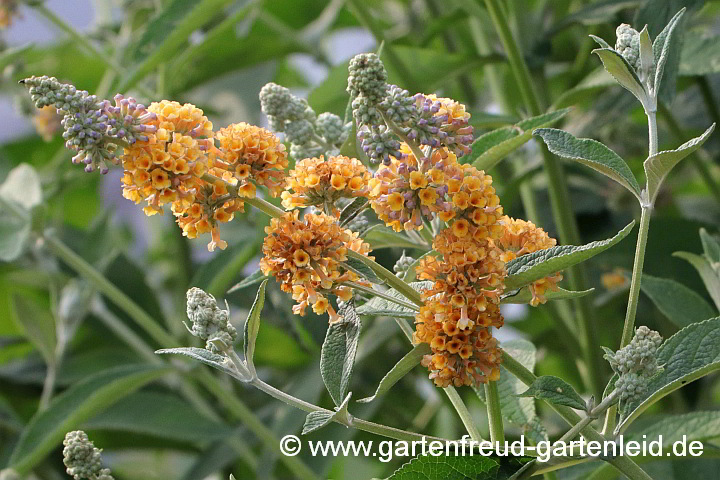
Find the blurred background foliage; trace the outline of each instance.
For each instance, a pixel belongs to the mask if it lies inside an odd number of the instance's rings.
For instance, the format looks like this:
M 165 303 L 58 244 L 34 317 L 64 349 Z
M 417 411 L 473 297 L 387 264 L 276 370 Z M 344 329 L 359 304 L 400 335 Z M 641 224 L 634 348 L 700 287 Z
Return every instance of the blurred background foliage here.
M 255 295 L 253 286 L 225 294 L 230 287 L 256 271 L 267 217 L 250 208 L 225 229 L 229 249 L 209 255 L 203 241 L 187 241 L 169 216 L 149 219 L 121 196 L 119 170 L 102 177 L 74 169 L 59 133 L 43 137 L 29 130 L 33 114 L 17 81 L 29 75 L 50 75 L 100 95 L 130 93 L 144 103 L 165 98 L 199 105 L 217 126 L 242 121 L 266 126 L 256 95 L 266 82 L 277 82 L 308 98 L 313 109 L 345 115 L 347 63 L 355 53 L 376 50 L 381 42 L 391 81 L 413 92 L 438 93 L 468 105 L 476 135 L 529 118 L 483 3 L 476 0 L 277 0 L 269 1 L 197 0 L 111 1 L 77 2 L 77 13 L 58 0 L 39 6 L 20 5 L 4 35 L 6 44 L 0 53 L 1 91 L 5 114 L 0 159 L 0 179 L 20 163 L 29 163 L 39 171 L 44 201 L 38 208 L 54 234 L 144 310 L 182 346 L 194 342 L 183 326 L 185 290 L 196 285 L 229 302 L 233 322 L 240 328 Z M 625 21 L 638 29 L 647 24 L 653 38 L 681 7 L 687 6 L 676 87 L 665 92 L 659 118 L 661 150 L 674 148 L 720 118 L 720 2 L 691 0 L 507 0 L 504 5 L 545 108 L 574 107 L 558 126 L 578 136 L 600 139 L 624 157 L 639 177 L 647 147 L 647 122 L 638 103 L 604 73 L 588 33 L 614 40 L 614 27 Z M 27 423 L 50 399 L 48 372 L 54 376 L 54 395 L 120 365 L 137 372 L 155 362 L 148 353 L 161 345 L 137 327 L 127 313 L 30 235 L 18 259 L 0 264 L 0 466 L 5 466 Z M 71 428 L 86 428 L 119 479 L 182 479 L 227 478 L 230 471 L 239 479 L 293 478 L 276 453 L 239 421 L 231 406 L 220 404 L 200 386 L 180 379 L 197 365 L 170 362 L 175 368 L 141 389 L 128 386 Z M 702 252 L 699 228 L 717 233 L 720 217 L 718 182 L 720 139 L 716 134 L 695 157 L 676 170 L 660 196 L 651 228 L 645 272 L 679 282 L 713 305 L 697 272 L 673 251 Z M 260 375 L 283 390 L 320 405 L 331 406 L 317 367 L 327 324 L 325 318 L 292 316 L 290 299 L 271 280 L 255 355 Z M 352 407 L 355 414 L 377 422 L 446 437 L 461 437 L 463 428 L 447 400 L 419 367 L 378 401 Z M 583 243 L 611 236 L 639 214 L 629 192 L 586 168 L 564 163 Z M 546 307 L 511 306 L 499 339 L 530 339 L 537 347 L 536 373 L 561 376 L 581 391 L 583 385 L 572 349 L 577 332 L 567 330 Z M 588 264 L 600 345 L 618 345 L 636 233 Z M 365 320 L 352 387 L 356 398 L 369 396 L 388 369 L 408 351 L 405 340 L 391 318 Z M 520 181 L 528 181 L 539 198 L 539 226 L 556 235 L 537 143 L 532 140 L 492 170 L 506 213 L 524 218 L 518 191 Z M 241 400 L 278 437 L 301 430 L 305 414 L 220 377 L 220 386 Z M 322 478 L 353 479 L 389 476 L 406 458 L 385 464 L 371 458 L 314 458 L 304 452 L 298 457 Z M 715 374 L 676 392 L 653 408 L 656 415 L 717 408 L 720 392 Z M 699 461 L 658 461 L 647 468 L 657 478 L 715 478 L 717 460 Z M 636 322 L 671 336 L 686 320 L 673 314 L 670 319 L 643 294 Z M 57 442 L 38 458 L 34 474 L 43 479 L 64 478 Z M 404 250 L 397 240 L 379 237 L 374 240 L 378 260 L 390 268 Z M 309 436 L 313 439 L 371 439 L 371 435 L 334 424 Z M 52 22 L 56 9 L 62 22 L 82 15 L 92 20 L 79 39 Z M 471 388 L 460 390 L 477 422 L 485 422 L 485 410 Z M 551 439 L 562 433 L 563 422 L 549 410 L 539 408 Z M 583 469 L 569 470 L 557 478 L 586 478 Z M 23 25 L 33 25 L 40 41 L 33 41 Z M 510 426 L 511 439 L 522 432 Z

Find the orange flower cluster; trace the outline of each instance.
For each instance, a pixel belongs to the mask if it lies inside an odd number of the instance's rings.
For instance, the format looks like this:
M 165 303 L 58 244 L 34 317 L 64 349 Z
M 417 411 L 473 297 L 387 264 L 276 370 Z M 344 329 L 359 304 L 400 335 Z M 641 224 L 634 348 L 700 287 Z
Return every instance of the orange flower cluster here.
M 215 136 L 219 143 L 219 156 L 211 155 L 210 172 L 238 187 L 238 195 L 251 198 L 255 197 L 256 188 L 254 184 L 267 186 L 271 195 L 275 197 L 283 190 L 285 182 L 285 170 L 288 166 L 288 157 L 285 147 L 273 133 L 268 130 L 242 122 L 237 124 L 232 124 L 218 131 Z
M 503 236 L 498 241 L 503 250 L 503 261 L 508 262 L 520 256 L 555 246 L 557 242 L 552 238 L 541 228 L 537 227 L 534 223 L 520 219 L 514 219 L 506 216 L 501 219 L 504 226 Z M 544 304 L 547 300 L 544 295 L 547 290 L 557 290 L 557 284 L 563 277 L 561 273 L 555 274 L 535 281 L 529 287 L 532 294 L 531 306 L 536 306 L 540 304 Z
M 333 206 L 339 198 L 347 198 L 367 196 L 368 192 L 368 185 L 371 175 L 365 166 L 357 159 L 344 156 L 332 156 L 325 160 L 322 156 L 318 158 L 306 158 L 296 163 L 295 169 L 290 171 L 286 189 L 282 194 L 283 206 L 289 210 L 299 207 L 327 205 Z
M 504 321 L 499 309 L 500 297 L 504 289 L 505 263 L 502 259 L 502 250 L 496 246 L 492 232 L 499 233 L 493 216 L 492 225 L 471 226 L 469 232 L 464 229 L 459 237 L 451 227 L 444 230 L 434 239 L 433 248 L 441 254 L 440 258 L 430 256 L 423 259 L 417 269 L 419 279 L 432 281 L 434 285 L 423 293 L 424 305 L 416 317 L 415 343 L 429 343 L 433 353 L 424 357 L 422 364 L 430 369 L 430 376 L 439 387 L 468 385 L 497 380 L 502 356 L 496 341 L 492 336 L 491 327 L 501 328 Z M 463 220 L 455 220 L 454 225 Z
M 293 299 L 299 303 L 292 308 L 294 313 L 303 315 L 307 306 L 311 304 L 314 312 L 321 315 L 328 311 L 330 323 L 342 320 L 328 300 L 327 295 L 334 294 L 344 301 L 350 300 L 352 293 L 348 286 L 339 285 L 343 282 L 355 282 L 367 284 L 358 275 L 344 267 L 342 263 L 347 260 L 347 251 L 352 250 L 366 256 L 370 251 L 369 245 L 358 238 L 357 234 L 342 228 L 333 217 L 323 214 L 307 214 L 299 220 L 299 210 L 294 210 L 279 218 L 273 218 L 270 224 L 265 230 L 267 234 L 263 244 L 263 259 L 259 262 L 264 275 L 273 275 L 281 284 L 281 290 L 292 294 Z
M 167 204 L 191 205 L 195 199 L 196 190 L 205 184 L 200 178 L 207 169 L 207 158 L 205 154 L 211 144 L 211 140 L 205 137 L 212 137 L 212 125 L 203 114 L 201 110 L 189 104 L 182 105 L 166 100 L 150 104 L 148 111 L 155 114 L 155 119 L 147 123 L 157 129 L 154 133 L 150 134 L 147 141 L 139 140 L 125 148 L 123 158 L 124 175 L 123 180 L 123 196 L 137 204 L 145 201 L 148 205 L 143 209 L 148 216 L 162 212 L 162 205 Z

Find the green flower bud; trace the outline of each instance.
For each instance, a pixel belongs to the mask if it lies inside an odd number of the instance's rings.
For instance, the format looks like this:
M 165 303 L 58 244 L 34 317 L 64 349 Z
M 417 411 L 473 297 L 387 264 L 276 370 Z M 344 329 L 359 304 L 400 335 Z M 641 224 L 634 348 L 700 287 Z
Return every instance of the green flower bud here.
M 276 131 L 285 131 L 285 126 L 284 122 L 289 121 L 306 120 L 311 122 L 315 121 L 316 115 L 314 111 L 308 104 L 306 100 L 294 95 L 285 87 L 272 83 L 267 83 L 261 90 L 259 95 L 262 111 L 269 117 L 273 117 L 272 121 L 273 127 Z
M 387 116 L 397 125 L 405 125 L 411 122 L 417 115 L 414 98 L 410 96 L 409 92 L 395 85 L 389 85 L 388 92 L 386 97 L 382 102 L 380 107 Z
M 342 119 L 338 116 L 328 112 L 320 114 L 317 118 L 315 128 L 318 134 L 324 138 L 329 144 L 342 144 L 347 139 L 348 131 L 343 123 Z
M 103 468 L 101 454 L 101 449 L 95 448 L 85 432 L 81 431 L 73 431 L 66 434 L 64 441 L 63 458 L 67 473 L 76 480 L 88 479 L 89 480 L 114 480 L 109 469 Z
M 20 82 L 28 88 L 32 100 L 37 108 L 42 108 L 46 106 L 53 106 L 59 110 L 68 113 L 74 113 L 94 109 L 99 109 L 102 105 L 94 95 L 89 95 L 88 91 L 78 90 L 73 85 L 60 83 L 55 77 L 44 76 L 40 77 L 32 76 Z
M 404 250 L 402 254 L 393 267 L 394 271 L 398 277 L 403 277 L 406 272 L 411 265 L 415 262 L 415 258 L 406 255 Z
M 348 70 L 349 71 L 347 92 L 354 98 L 361 95 L 367 98 L 372 104 L 376 104 L 380 102 L 385 98 L 387 90 L 387 73 L 382 62 L 376 54 L 372 53 L 358 54 L 351 60 Z
M 291 144 L 290 151 L 290 155 L 296 160 L 300 160 L 308 158 L 318 157 L 324 153 L 322 147 L 312 144 L 299 145 L 297 144 Z
M 640 45 L 639 32 L 634 29 L 628 24 L 622 24 L 616 28 L 616 32 L 617 39 L 616 41 L 615 50 L 623 56 L 632 67 L 636 70 L 640 70 Z
M 303 119 L 292 121 L 286 123 L 284 132 L 287 140 L 288 141 L 293 144 L 302 145 L 308 144 L 312 139 L 314 131 L 313 125 L 310 121 Z
M 220 341 L 230 348 L 237 336 L 237 331 L 229 321 L 229 311 L 220 309 L 217 305 L 215 298 L 211 295 L 196 287 L 194 287 L 187 291 L 187 314 L 192 323 L 192 328 L 188 330 L 195 336 L 206 341 L 206 348 L 214 352 L 219 351 L 213 342 Z

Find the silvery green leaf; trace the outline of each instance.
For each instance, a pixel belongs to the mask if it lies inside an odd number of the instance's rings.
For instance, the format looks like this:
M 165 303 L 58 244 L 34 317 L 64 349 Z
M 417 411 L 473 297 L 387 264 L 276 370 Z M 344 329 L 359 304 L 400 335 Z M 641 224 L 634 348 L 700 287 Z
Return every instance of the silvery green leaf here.
M 314 411 L 309 413 L 306 418 L 302 431 L 302 435 L 305 435 L 317 430 L 329 424 L 335 420 L 347 417 L 348 413 L 347 410 L 350 399 L 352 395 L 351 391 L 345 398 L 341 405 L 336 408 L 334 412 L 328 411 Z
M 547 433 L 536 412 L 535 401 L 531 398 L 515 396 L 527 389 L 524 383 L 501 366 L 500 371 L 500 378 L 497 382 L 498 390 L 501 406 L 501 413 L 506 420 L 520 427 L 525 434 L 536 443 L 547 439 Z M 530 342 L 523 339 L 516 339 L 501 343 L 503 350 L 530 371 L 534 370 L 536 359 L 536 347 Z M 485 403 L 485 392 L 483 386 L 473 387 L 480 400 Z
M 381 297 L 375 297 L 356 309 L 357 313 L 361 315 L 376 316 L 384 316 L 397 317 L 414 318 L 418 310 L 408 308 L 389 301 Z M 433 282 L 428 281 L 410 282 L 409 286 L 420 293 L 432 287 Z M 391 288 L 383 292 L 387 295 L 397 298 L 400 300 L 407 302 L 406 297 L 395 290 Z
M 565 158 L 571 159 L 590 167 L 624 186 L 639 199 L 641 198 L 641 189 L 632 172 L 624 160 L 609 148 L 600 142 L 590 139 L 579 139 L 567 132 L 561 130 L 549 128 L 543 128 L 535 131 L 535 135 L 540 136 L 545 142 L 551 152 Z
M 702 135 L 686 142 L 675 150 L 663 151 L 649 157 L 645 160 L 644 165 L 647 181 L 648 198 L 651 204 L 654 203 L 662 183 L 664 179 L 671 170 L 676 165 L 683 159 L 701 147 L 713 132 L 715 127 L 714 122 Z
M 610 45 L 603 39 L 597 36 L 590 34 L 589 37 L 593 39 L 602 48 L 609 49 L 613 49 L 611 45 Z
M 231 293 L 255 284 L 259 283 L 268 278 L 268 277 L 263 274 L 262 270 L 257 270 L 247 277 L 229 289 L 227 293 Z
M 266 284 L 268 280 L 266 279 L 261 284 L 257 292 L 256 297 L 246 320 L 244 330 L 244 351 L 245 361 L 251 372 L 254 371 L 254 354 L 256 341 L 260 326 L 260 316 L 264 305 Z
M 593 52 L 599 56 L 607 72 L 611 74 L 619 84 L 629 91 L 645 106 L 649 104 L 649 99 L 645 90 L 640 80 L 634 70 L 622 56 L 618 52 L 611 48 L 594 49 Z
M 710 262 L 720 262 L 720 243 L 717 238 L 709 234 L 706 229 L 702 228 L 699 230 L 701 241 L 703 246 L 704 254 Z
M 372 269 L 360 260 L 355 258 L 349 257 L 343 262 L 343 266 L 349 270 L 364 278 L 373 283 L 381 285 L 386 283 L 374 273 Z
M 46 305 L 40 303 L 29 294 L 13 293 L 11 296 L 12 313 L 16 324 L 24 331 L 25 335 L 37 349 L 41 354 L 48 365 L 55 363 L 55 352 L 57 344 L 56 327 L 54 319 Z
M 558 121 L 570 112 L 570 107 L 550 112 L 523 120 L 512 126 L 500 128 L 487 133 L 477 138 L 472 145 L 472 150 L 467 159 L 463 158 L 463 163 L 472 163 L 477 169 L 488 171 L 496 165 L 509 154 L 530 140 L 534 131 L 539 128 L 548 126 Z
M 227 374 L 237 378 L 236 372 L 229 367 L 230 363 L 229 360 L 222 356 L 211 352 L 203 348 L 191 347 L 177 347 L 179 348 L 161 349 L 154 352 L 159 355 L 168 354 L 176 354 L 186 356 L 219 370 Z
M 720 316 L 705 321 L 689 325 L 665 341 L 659 348 L 656 356 L 658 364 L 663 366 L 663 370 L 649 380 L 647 392 L 643 399 L 627 404 L 623 410 L 622 420 L 615 432 L 621 433 L 640 415 L 649 407 L 672 392 L 691 382 L 720 369 Z
M 361 324 L 352 303 L 348 302 L 339 309 L 338 314 L 342 316 L 342 320 L 332 324 L 328 328 L 325 340 L 322 346 L 321 353 L 320 367 L 323 380 L 329 393 L 337 406 L 341 405 L 346 395 L 353 370 Z
M 702 296 L 682 284 L 670 279 L 666 279 L 643 274 L 642 276 L 641 289 L 653 302 L 657 307 L 672 323 L 681 328 L 685 327 L 690 324 L 716 316 L 718 312 L 710 306 Z
M 519 288 L 564 269 L 586 260 L 606 250 L 616 244 L 628 235 L 634 226 L 634 220 L 612 238 L 594 242 L 581 246 L 557 246 L 520 256 L 507 264 L 508 275 L 505 280 L 506 289 L 511 290 Z
M 673 37 L 674 32 L 679 22 L 685 11 L 683 7 L 670 21 L 660 34 L 656 38 L 653 44 L 653 51 L 656 66 L 654 82 L 654 89 L 656 93 L 660 90 L 666 65 L 671 55 L 671 52 L 676 42 Z M 671 84 L 674 90 L 675 77 L 677 73 L 678 65 L 674 65 L 672 71 L 668 71 L 668 75 L 666 81 Z
M 676 252 L 672 255 L 681 258 L 687 261 L 697 270 L 717 308 L 720 309 L 720 271 L 716 270 L 710 262 L 703 256 L 687 252 Z
M 369 243 L 373 250 L 376 250 L 384 248 L 397 247 L 409 249 L 419 249 L 427 250 L 427 244 L 420 244 L 411 239 L 403 232 L 395 232 L 383 225 L 375 224 L 363 233 L 363 237 L 366 242 Z
M 640 64 L 640 79 L 650 79 L 655 65 L 652 44 L 646 25 L 639 34 L 640 52 L 639 50 Z
M 12 201 L 28 211 L 42 202 L 42 195 L 40 179 L 35 169 L 28 164 L 22 164 L 12 169 L 0 187 L 0 195 L 4 200 Z
M 376 397 L 385 393 L 416 366 L 420 363 L 423 357 L 431 353 L 429 345 L 425 343 L 422 343 L 417 345 L 397 362 L 387 374 L 383 378 L 378 386 L 374 395 L 358 400 L 361 403 L 366 403 L 375 399 Z
M 516 395 L 522 397 L 532 397 L 544 400 L 554 404 L 567 406 L 579 410 L 586 410 L 586 403 L 570 384 L 559 378 L 551 375 L 539 376 L 529 387 L 527 390 Z
M 369 206 L 369 201 L 364 197 L 357 197 L 343 209 L 340 215 L 339 222 L 340 226 L 344 226 L 356 217 Z
M 530 304 L 532 297 L 529 287 L 526 286 L 518 290 L 504 294 L 501 299 L 501 304 Z M 594 288 L 582 291 L 571 291 L 560 288 L 556 290 L 547 290 L 544 295 L 547 300 L 562 300 L 580 298 L 593 292 Z

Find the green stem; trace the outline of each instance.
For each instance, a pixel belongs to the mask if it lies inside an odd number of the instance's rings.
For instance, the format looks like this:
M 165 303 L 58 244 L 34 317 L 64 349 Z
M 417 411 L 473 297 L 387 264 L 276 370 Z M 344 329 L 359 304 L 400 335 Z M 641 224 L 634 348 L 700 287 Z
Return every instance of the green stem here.
M 551 207 L 561 243 L 568 245 L 578 245 L 580 241 L 579 231 L 571 208 L 572 204 L 566 179 L 562 166 L 554 156 L 542 145 L 543 160 L 549 190 Z M 526 106 L 533 115 L 541 114 L 542 110 L 538 96 L 533 87 L 529 70 L 517 43 L 512 34 L 500 0 L 484 0 L 488 12 L 507 54 L 511 69 Z M 600 358 L 595 349 L 597 341 L 594 323 L 591 318 L 592 312 L 585 298 L 580 298 L 573 301 L 576 307 L 582 347 L 589 385 L 598 397 L 602 391 L 601 369 Z M 573 290 L 586 290 L 587 281 L 583 266 L 577 266 L 568 270 L 567 274 L 569 286 Z
M 632 276 L 630 287 L 629 299 L 627 308 L 620 347 L 621 348 L 627 345 L 633 337 L 636 313 L 638 304 L 644 259 L 648 236 L 652 207 L 643 207 L 642 210 L 634 260 Z
M 377 276 L 385 281 L 391 287 L 403 295 L 409 300 L 419 306 L 422 307 L 424 303 L 419 293 L 401 279 L 381 265 L 377 263 L 373 260 L 366 256 L 351 250 L 348 250 L 347 254 L 348 258 L 352 258 L 360 261 L 372 270 Z
M 342 282 L 341 284 L 352 288 L 369 294 L 375 296 L 382 298 L 390 302 L 403 307 L 410 309 L 415 312 L 420 311 L 416 305 L 405 302 L 400 299 L 357 283 L 347 281 L 349 282 Z
M 457 391 L 453 386 L 443 388 L 446 394 L 460 418 L 472 440 L 477 441 L 482 441 L 483 439 L 481 434 L 473 419 L 471 414 Z
M 56 256 L 88 281 L 111 301 L 123 310 L 160 345 L 166 348 L 172 348 L 176 343 L 175 339 L 170 335 L 148 314 L 129 297 L 92 266 L 73 251 L 51 232 L 46 231 L 43 237 L 44 245 Z
M 631 458 L 623 456 L 619 456 L 606 460 L 618 470 L 632 480 L 652 480 L 652 478 L 637 465 Z M 505 352 L 503 355 L 503 366 L 512 374 L 526 385 L 529 386 L 535 381 L 537 377 L 520 363 Z M 573 410 L 569 407 L 548 403 L 549 406 L 563 418 L 566 422 L 572 426 L 578 423 L 583 419 Z M 581 432 L 588 440 L 602 442 L 606 440 L 604 436 L 595 430 L 592 426 L 588 425 Z
M 491 440 L 492 443 L 497 446 L 505 441 L 503 422 L 500 401 L 498 392 L 497 381 L 489 381 L 484 386 L 486 401 L 489 425 Z

